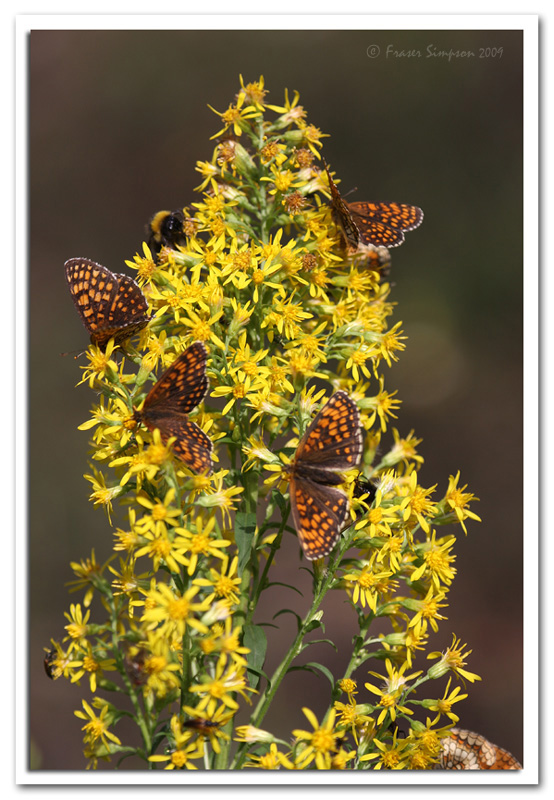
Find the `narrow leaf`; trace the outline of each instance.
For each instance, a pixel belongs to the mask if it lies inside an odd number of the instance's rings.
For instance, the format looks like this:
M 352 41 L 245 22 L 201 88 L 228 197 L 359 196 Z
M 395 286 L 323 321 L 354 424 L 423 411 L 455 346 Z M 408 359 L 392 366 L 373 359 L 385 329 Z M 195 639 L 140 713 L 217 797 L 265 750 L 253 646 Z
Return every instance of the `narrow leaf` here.
M 256 677 L 251 679 L 252 688 L 256 688 L 265 661 L 265 657 L 267 649 L 267 638 L 264 630 L 260 626 L 249 624 L 244 626 L 243 645 L 249 648 L 250 652 L 247 656 L 248 664 L 248 670 L 254 673 Z
M 244 568 L 248 562 L 251 552 L 257 523 L 255 513 L 251 513 L 238 512 L 235 517 L 235 524 L 234 528 L 235 536 L 235 541 L 237 546 L 239 559 L 238 564 L 238 574 L 241 575 Z

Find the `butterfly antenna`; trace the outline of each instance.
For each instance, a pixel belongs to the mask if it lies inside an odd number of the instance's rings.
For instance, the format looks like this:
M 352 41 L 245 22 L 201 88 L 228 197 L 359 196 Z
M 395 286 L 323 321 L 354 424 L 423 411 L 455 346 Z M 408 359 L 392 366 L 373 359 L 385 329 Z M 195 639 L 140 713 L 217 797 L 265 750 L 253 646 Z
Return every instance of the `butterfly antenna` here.
M 75 350 L 77 351 L 69 351 L 60 353 L 60 357 L 65 357 L 69 355 L 73 355 L 75 360 L 86 354 L 87 351 L 79 351 Z

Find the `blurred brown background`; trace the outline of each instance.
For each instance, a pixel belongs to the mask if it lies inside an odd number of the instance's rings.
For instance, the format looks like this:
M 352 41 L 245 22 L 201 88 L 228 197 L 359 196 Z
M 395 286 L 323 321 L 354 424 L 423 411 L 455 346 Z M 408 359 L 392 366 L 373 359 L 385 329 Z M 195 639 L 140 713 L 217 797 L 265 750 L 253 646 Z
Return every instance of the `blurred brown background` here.
M 484 678 L 456 708 L 462 726 L 476 730 L 522 759 L 522 289 L 522 33 L 512 31 L 76 31 L 32 31 L 30 38 L 30 421 L 30 722 L 36 766 L 43 769 L 83 769 L 80 723 L 72 714 L 89 693 L 64 681 L 50 682 L 42 669 L 43 647 L 63 635 L 64 613 L 70 602 L 82 602 L 82 594 L 68 595 L 64 582 L 74 578 L 68 563 L 87 557 L 94 546 L 99 562 L 110 556 L 112 537 L 106 517 L 88 502 L 87 434 L 77 430 L 96 398 L 87 387 L 74 388 L 80 377 L 79 363 L 59 353 L 84 347 L 88 340 L 67 291 L 62 266 L 67 257 L 87 256 L 119 272 L 141 246 L 145 224 L 155 210 L 177 208 L 195 199 L 192 190 L 200 181 L 194 162 L 211 158 L 213 144 L 208 138 L 222 126 L 207 104 L 223 112 L 239 89 L 239 73 L 247 83 L 264 74 L 270 102 L 282 104 L 284 89 L 299 90 L 311 123 L 332 136 L 324 141 L 324 155 L 342 180 L 341 189 L 359 188 L 351 199 L 394 200 L 421 205 L 426 220 L 393 255 L 394 300 L 409 341 L 406 352 L 387 374 L 387 389 L 397 389 L 403 402 L 396 426 L 404 436 L 413 428 L 422 441 L 421 485 L 438 484 L 436 499 L 443 495 L 449 475 L 461 469 L 461 481 L 482 500 L 473 506 L 484 522 L 468 525 L 468 538 L 459 530 L 455 579 L 446 620 L 428 649 L 445 649 L 453 631 L 474 650 L 467 667 Z M 293 728 L 308 726 L 300 707 L 307 705 L 320 715 L 328 700 L 328 682 L 303 673 L 293 673 L 282 688 L 280 701 L 262 724 L 287 740 Z M 325 660 L 338 679 L 347 660 L 355 617 L 338 592 L 326 602 L 326 635 L 338 642 L 339 653 L 318 644 L 300 660 Z M 288 536 L 274 576 L 306 591 L 304 602 L 280 587 L 270 590 L 257 621 L 270 621 L 274 612 L 290 605 L 305 613 L 311 585 L 299 563 L 297 541 Z M 292 617 L 278 618 L 280 632 L 272 632 L 266 671 L 271 672 L 294 633 Z M 428 44 L 439 50 L 473 50 L 477 58 L 425 58 Z M 368 662 L 358 675 L 361 700 L 368 669 L 383 672 L 382 662 Z M 388 44 L 398 51 L 421 50 L 422 58 L 385 56 Z M 503 48 L 503 56 L 479 58 L 480 48 Z M 381 55 L 370 58 L 366 52 L 377 44 Z M 440 697 L 444 684 L 435 684 L 430 693 Z

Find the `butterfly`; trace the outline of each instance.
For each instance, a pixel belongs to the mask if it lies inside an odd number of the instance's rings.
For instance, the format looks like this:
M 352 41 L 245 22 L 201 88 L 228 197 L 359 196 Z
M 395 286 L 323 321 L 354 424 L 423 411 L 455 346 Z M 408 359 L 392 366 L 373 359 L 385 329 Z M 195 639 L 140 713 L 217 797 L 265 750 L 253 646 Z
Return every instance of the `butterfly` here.
M 348 497 L 341 489 L 335 488 L 344 481 L 339 472 L 357 466 L 361 458 L 363 443 L 358 406 L 345 391 L 337 391 L 316 415 L 303 435 L 289 468 L 290 478 L 289 486 L 291 507 L 294 524 L 306 558 L 311 561 L 328 555 L 340 538 L 341 529 L 348 515 Z
M 359 244 L 390 248 L 401 245 L 404 240 L 404 233 L 418 227 L 423 219 L 423 211 L 415 206 L 395 203 L 345 202 L 331 177 L 327 164 L 323 159 L 323 164 L 327 175 L 331 193 L 332 215 L 335 222 L 340 228 L 346 244 L 357 250 Z
M 134 411 L 134 420 L 142 423 L 150 430 L 159 429 L 163 443 L 174 436 L 173 451 L 175 455 L 196 472 L 210 472 L 212 468 L 211 452 L 214 446 L 206 433 L 195 423 L 189 420 L 188 415 L 203 399 L 209 386 L 206 370 L 207 351 L 203 343 L 195 342 L 185 350 L 163 374 L 147 395 L 142 408 Z
M 502 770 L 511 769 L 522 769 L 522 766 L 511 753 L 493 744 L 481 735 L 464 729 L 452 728 L 449 736 L 441 741 L 442 749 L 438 769 L 476 770 L 483 769 Z
M 138 284 L 130 276 L 114 273 L 97 263 L 85 258 L 72 258 L 65 262 L 65 274 L 73 301 L 93 344 L 104 350 L 112 336 L 116 345 L 145 328 L 151 318 L 146 300 Z

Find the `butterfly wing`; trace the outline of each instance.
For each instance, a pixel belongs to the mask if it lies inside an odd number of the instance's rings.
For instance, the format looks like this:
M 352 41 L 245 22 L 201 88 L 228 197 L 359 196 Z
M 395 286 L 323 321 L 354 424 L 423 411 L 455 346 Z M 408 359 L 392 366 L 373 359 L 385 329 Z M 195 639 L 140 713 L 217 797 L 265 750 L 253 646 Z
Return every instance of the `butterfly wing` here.
M 150 319 L 146 300 L 138 284 L 129 276 L 114 273 L 96 262 L 83 258 L 73 258 L 64 264 L 67 283 L 76 308 L 86 329 L 90 335 L 92 343 L 104 350 L 110 338 L 114 337 L 116 345 L 133 335 L 145 327 Z
M 327 174 L 331 196 L 333 218 L 341 230 L 347 245 L 357 249 L 360 243 L 367 245 L 382 246 L 388 248 L 398 246 L 404 242 L 404 232 L 417 228 L 423 220 L 423 213 L 421 209 L 411 205 L 394 203 L 345 202 L 331 176 L 327 164 L 323 161 L 324 167 Z
M 325 160 L 323 160 L 324 167 L 326 171 L 331 194 L 332 212 L 332 217 L 341 230 L 346 243 L 353 248 L 357 250 L 360 240 L 360 235 L 356 224 L 349 210 L 349 206 L 343 199 L 338 189 L 331 176 Z
M 191 411 L 203 400 L 208 388 L 208 381 L 206 370 L 207 351 L 203 343 L 195 342 L 185 350 L 163 374 L 147 395 L 142 411 L 142 415 L 146 423 L 155 422 L 161 418 L 182 414 L 187 414 Z
M 117 290 L 109 312 L 109 320 L 111 325 L 122 329 L 131 327 L 140 322 L 143 328 L 149 320 L 147 301 L 135 280 L 129 276 L 122 274 L 115 274 L 114 276 L 117 280 Z
M 468 730 L 456 728 L 452 728 L 449 736 L 442 740 L 442 752 L 439 766 L 444 769 L 472 770 L 485 769 L 519 769 L 523 767 L 511 753 L 493 744 L 483 736 Z
M 92 335 L 99 330 L 106 327 L 110 309 L 117 290 L 117 277 L 106 268 L 88 259 L 82 258 L 74 258 L 68 260 L 64 265 L 66 278 L 75 306 L 87 331 Z
M 337 391 L 329 400 L 312 421 L 305 433 L 296 451 L 295 462 L 304 474 L 312 467 L 319 469 L 332 470 L 345 470 L 358 465 L 363 449 L 363 440 L 358 407 L 345 391 Z
M 173 444 L 173 453 L 193 470 L 199 473 L 210 473 L 212 469 L 211 453 L 213 448 L 213 443 L 207 435 L 197 424 L 185 417 L 176 416 L 160 420 L 156 426 L 160 431 L 161 436 L 164 443 L 171 436 L 175 436 L 176 440 Z
M 406 204 L 388 203 L 352 202 L 348 204 L 351 217 L 359 232 L 360 241 L 364 244 L 371 244 L 375 246 L 396 247 L 404 242 L 404 232 L 417 228 L 423 220 L 423 213 L 420 208 Z
M 336 488 L 322 485 L 307 478 L 300 478 L 292 474 L 289 486 L 292 516 L 302 548 L 307 559 L 314 560 L 328 555 L 334 547 L 340 537 L 341 529 L 348 515 L 348 499 L 344 492 Z

